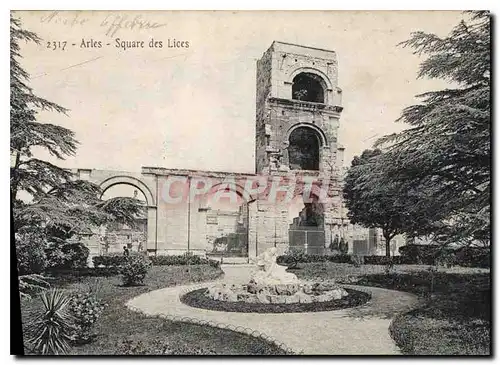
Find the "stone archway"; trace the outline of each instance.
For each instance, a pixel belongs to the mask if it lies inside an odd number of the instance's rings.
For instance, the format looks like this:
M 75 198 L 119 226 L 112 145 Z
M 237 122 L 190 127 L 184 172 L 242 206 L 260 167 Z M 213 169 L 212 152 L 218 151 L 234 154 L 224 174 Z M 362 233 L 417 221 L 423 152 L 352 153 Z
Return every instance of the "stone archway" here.
M 120 185 L 128 185 L 137 188 L 142 194 L 146 200 L 146 217 L 145 221 L 146 231 L 146 237 L 145 242 L 141 245 L 140 250 L 147 252 L 153 252 L 156 250 L 157 234 L 157 201 L 151 191 L 145 183 L 135 177 L 123 175 L 117 175 L 105 179 L 99 185 L 102 191 L 101 198 L 106 191 L 115 186 Z
M 210 255 L 229 257 L 242 257 L 247 258 L 249 254 L 249 204 L 247 195 L 243 187 L 236 184 L 219 183 L 215 185 L 201 198 L 199 211 L 205 214 L 205 220 L 206 243 Z
M 99 184 L 102 191 L 101 195 L 107 190 L 113 186 L 121 184 L 128 185 L 135 187 L 140 190 L 146 199 L 146 203 L 148 207 L 156 207 L 156 200 L 152 193 L 145 183 L 138 179 L 134 177 L 122 175 L 114 176 L 106 179 Z

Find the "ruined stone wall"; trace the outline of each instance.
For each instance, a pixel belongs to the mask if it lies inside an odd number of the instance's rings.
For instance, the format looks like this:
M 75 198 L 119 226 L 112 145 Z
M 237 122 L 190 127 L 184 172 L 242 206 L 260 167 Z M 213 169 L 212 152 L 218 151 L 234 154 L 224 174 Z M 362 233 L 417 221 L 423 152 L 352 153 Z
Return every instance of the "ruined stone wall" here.
M 290 215 L 290 201 L 269 199 L 270 189 L 273 179 L 277 178 L 288 191 L 293 190 L 292 199 L 302 194 L 303 185 L 297 183 L 307 177 L 316 179 L 315 195 L 320 194 L 321 186 L 326 186 L 326 200 L 322 203 L 325 235 L 325 247 L 329 245 L 333 231 L 342 225 L 340 172 L 343 159 L 341 154 L 337 155 L 338 147 L 337 138 L 341 108 L 341 91 L 338 87 L 338 66 L 335 52 L 279 42 L 274 42 L 257 63 L 256 84 L 256 174 L 265 178 L 266 190 L 247 199 L 248 209 L 248 255 L 254 257 L 270 247 L 277 247 L 282 253 L 288 246 L 290 225 L 293 219 Z M 158 254 L 177 254 L 188 251 L 199 252 L 210 250 L 214 235 L 214 227 L 209 227 L 209 208 L 202 199 L 191 201 L 185 197 L 174 204 L 165 201 L 163 188 L 170 177 L 179 177 L 187 179 L 210 178 L 214 182 L 223 183 L 226 179 L 241 180 L 256 177 L 255 175 L 218 172 L 151 168 L 145 167 L 135 180 L 125 176 L 116 179 L 106 175 L 99 179 L 110 184 L 121 182 L 140 185 L 148 196 L 148 236 L 147 249 Z M 319 171 L 289 170 L 288 147 L 290 134 L 296 127 L 306 126 L 315 131 L 320 140 Z M 301 73 L 312 73 L 321 80 L 325 99 L 323 104 L 292 99 L 293 78 Z M 170 188 L 175 196 L 182 196 L 186 191 L 186 183 L 174 185 Z
M 329 245 L 333 225 L 337 224 L 338 218 L 341 193 L 339 180 L 337 176 L 320 172 L 300 171 L 277 171 L 268 176 L 267 187 L 258 197 L 249 210 L 250 218 L 250 239 L 257 255 L 271 247 L 278 247 L 282 252 L 289 247 L 289 229 L 294 217 L 290 214 L 291 207 L 298 198 L 301 202 L 303 195 L 321 197 L 321 202 L 324 213 L 325 247 Z M 277 194 L 274 200 L 270 192 L 273 179 L 280 180 L 280 186 L 284 191 Z M 306 178 L 315 180 L 310 193 L 304 192 Z
M 210 251 L 213 247 L 214 233 L 207 216 L 210 212 L 210 204 L 206 202 L 208 194 L 201 194 L 193 200 L 188 199 L 190 186 L 198 181 L 206 179 L 213 186 L 223 186 L 227 183 L 233 181 L 241 188 L 246 178 L 254 176 L 249 174 L 238 174 L 219 172 L 150 168 L 142 168 L 149 174 L 155 174 L 158 179 L 158 186 L 157 229 L 157 235 L 154 240 L 155 244 L 149 248 L 153 254 L 155 249 L 157 254 L 179 254 L 187 251 L 200 252 Z M 172 199 L 180 198 L 175 202 L 169 202 L 166 196 L 167 192 Z M 176 179 L 174 183 L 169 183 L 169 179 Z
M 266 121 L 269 119 L 267 101 L 271 93 L 272 52 L 272 45 L 263 55 L 261 59 L 257 61 L 256 82 L 256 151 L 255 155 L 256 163 L 256 173 L 260 173 L 263 167 L 269 165 L 268 157 L 266 151 L 267 141 Z

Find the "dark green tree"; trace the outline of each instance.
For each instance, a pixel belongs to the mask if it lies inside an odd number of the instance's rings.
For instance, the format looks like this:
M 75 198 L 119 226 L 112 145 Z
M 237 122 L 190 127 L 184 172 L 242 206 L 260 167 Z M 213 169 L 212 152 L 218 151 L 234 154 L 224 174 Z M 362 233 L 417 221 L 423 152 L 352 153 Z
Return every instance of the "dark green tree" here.
M 11 163 L 10 185 L 14 232 L 16 239 L 22 239 L 22 235 L 33 235 L 36 230 L 42 237 L 38 242 L 45 242 L 54 239 L 66 239 L 85 230 L 92 226 L 96 226 L 116 220 L 130 225 L 134 224 L 135 220 L 143 211 L 143 205 L 139 200 L 131 198 L 116 198 L 105 201 L 100 200 L 102 193 L 99 186 L 86 181 L 77 180 L 70 171 L 59 167 L 48 161 L 35 157 L 33 153 L 33 148 L 47 150 L 50 155 L 60 160 L 75 154 L 78 143 L 73 132 L 66 128 L 53 124 L 37 121 L 37 113 L 41 111 L 50 111 L 67 114 L 68 110 L 57 104 L 35 95 L 29 84 L 29 75 L 21 66 L 19 62 L 21 55 L 20 42 L 41 42 L 35 33 L 22 29 L 20 21 L 11 15 L 10 23 L 10 116 L 11 139 L 10 143 Z M 29 199 L 20 200 L 21 190 Z
M 348 210 L 347 214 L 353 224 L 357 224 L 369 228 L 380 228 L 385 241 L 386 256 L 390 256 L 391 248 L 391 241 L 396 235 L 404 233 L 412 237 L 430 233 L 440 225 L 440 220 L 443 216 L 443 208 L 431 198 L 433 194 L 432 186 L 421 186 L 417 189 L 411 180 L 400 180 L 392 178 L 389 172 L 390 167 L 387 156 L 378 149 L 373 150 L 365 150 L 361 155 L 354 158 L 345 178 L 343 192 L 344 200 Z
M 40 39 L 35 33 L 22 29 L 20 21 L 11 15 L 10 41 L 10 69 L 11 111 L 10 115 L 11 135 L 10 149 L 12 158 L 11 169 L 11 195 L 14 211 L 15 231 L 26 225 L 42 225 L 55 234 L 56 229 L 68 234 L 76 233 L 81 229 L 90 225 L 101 224 L 114 220 L 133 225 L 136 217 L 143 211 L 139 200 L 131 198 L 116 198 L 105 201 L 100 200 L 101 190 L 97 185 L 86 181 L 76 180 L 71 171 L 59 167 L 47 161 L 35 157 L 32 152 L 33 148 L 44 149 L 59 160 L 75 154 L 78 143 L 72 130 L 56 125 L 37 121 L 37 111 L 46 110 L 67 114 L 68 110 L 54 103 L 35 95 L 29 84 L 29 76 L 19 63 L 21 56 L 19 43 L 23 41 L 39 43 Z M 18 194 L 21 190 L 32 198 L 29 204 L 20 200 Z
M 434 201 L 442 213 L 439 228 L 435 232 L 443 242 L 490 242 L 490 174 L 491 166 L 490 133 L 491 124 L 490 111 L 490 90 L 491 86 L 490 67 L 490 14 L 486 11 L 466 12 L 467 19 L 461 21 L 447 37 L 442 38 L 430 33 L 416 32 L 401 46 L 412 48 L 414 54 L 428 56 L 421 64 L 418 76 L 448 81 L 452 86 L 443 90 L 431 91 L 418 96 L 422 103 L 405 108 L 398 121 L 410 125 L 405 131 L 387 136 L 378 141 L 377 146 L 383 148 L 387 175 L 392 179 L 411 182 L 414 189 L 426 192 L 428 200 Z
M 390 241 L 398 234 L 403 233 L 403 224 L 401 219 L 403 212 L 403 207 L 398 204 L 398 186 L 393 183 L 380 184 L 379 180 L 381 173 L 378 169 L 379 167 L 378 161 L 382 152 L 379 150 L 365 150 L 360 157 L 355 156 L 348 171 L 344 181 L 343 193 L 344 201 L 348 210 L 347 214 L 353 224 L 359 224 L 368 228 L 380 228 L 385 239 L 386 243 L 386 255 L 390 257 Z

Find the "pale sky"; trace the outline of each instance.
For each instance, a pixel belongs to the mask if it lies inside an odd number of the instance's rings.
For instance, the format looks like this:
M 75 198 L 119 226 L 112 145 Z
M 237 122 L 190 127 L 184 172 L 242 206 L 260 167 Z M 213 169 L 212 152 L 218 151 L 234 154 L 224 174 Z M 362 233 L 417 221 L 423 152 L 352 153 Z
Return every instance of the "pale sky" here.
M 36 32 L 44 41 L 38 46 L 30 43 L 22 48 L 24 68 L 32 75 L 31 85 L 36 93 L 69 109 L 69 116 L 47 113 L 40 114 L 40 120 L 62 125 L 73 130 L 81 144 L 76 155 L 57 164 L 65 167 L 139 171 L 142 166 L 149 166 L 254 173 L 256 60 L 260 58 L 274 40 L 335 50 L 339 64 L 339 86 L 343 91 L 343 110 L 340 121 L 339 142 L 345 146 L 345 165 L 349 164 L 353 156 L 370 147 L 375 138 L 401 129 L 403 125 L 394 123 L 403 108 L 415 102 L 415 94 L 446 86 L 443 82 L 415 79 L 421 59 L 396 44 L 409 38 L 411 32 L 421 30 L 446 36 L 463 16 L 458 11 L 408 11 L 350 12 L 346 11 L 208 12 L 89 12 L 80 12 L 77 19 L 85 23 L 70 25 L 76 12 L 61 12 L 50 19 L 48 11 L 17 12 L 26 29 Z M 141 21 L 162 25 L 152 29 L 120 29 L 112 36 L 108 30 L 117 17 L 125 17 L 130 20 L 139 15 Z M 144 40 L 146 48 L 121 50 L 114 47 L 116 37 L 122 40 Z M 65 51 L 47 49 L 47 41 L 68 41 Z M 102 42 L 103 48 L 80 49 L 82 39 Z M 189 48 L 167 48 L 168 39 L 189 41 Z M 163 48 L 148 48 L 150 38 L 163 42 Z

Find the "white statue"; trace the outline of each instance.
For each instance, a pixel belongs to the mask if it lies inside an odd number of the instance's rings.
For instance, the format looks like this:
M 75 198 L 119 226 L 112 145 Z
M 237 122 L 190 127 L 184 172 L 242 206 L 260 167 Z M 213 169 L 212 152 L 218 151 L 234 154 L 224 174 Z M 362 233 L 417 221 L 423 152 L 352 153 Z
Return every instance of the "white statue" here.
M 275 246 L 267 250 L 257 257 L 256 262 L 258 269 L 252 276 L 252 280 L 256 283 L 265 285 L 286 284 L 293 284 L 299 282 L 298 278 L 294 274 L 286 272 L 286 267 L 277 264 L 276 260 L 277 258 L 277 250 Z

